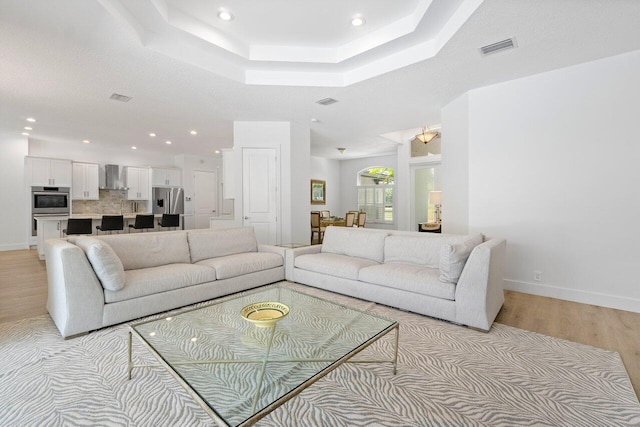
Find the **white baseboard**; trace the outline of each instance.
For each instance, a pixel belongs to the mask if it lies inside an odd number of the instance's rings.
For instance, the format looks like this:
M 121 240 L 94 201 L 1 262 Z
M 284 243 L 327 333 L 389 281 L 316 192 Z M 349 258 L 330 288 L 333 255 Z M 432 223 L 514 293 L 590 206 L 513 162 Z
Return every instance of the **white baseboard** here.
M 23 243 L 21 244 L 4 244 L 0 245 L 0 251 L 4 251 L 19 250 L 29 249 L 29 245 L 27 243 Z
M 504 279 L 505 289 L 520 292 L 541 296 L 600 306 L 633 312 L 640 313 L 640 299 L 624 297 L 601 293 L 572 289 L 563 288 L 555 286 L 533 283 Z

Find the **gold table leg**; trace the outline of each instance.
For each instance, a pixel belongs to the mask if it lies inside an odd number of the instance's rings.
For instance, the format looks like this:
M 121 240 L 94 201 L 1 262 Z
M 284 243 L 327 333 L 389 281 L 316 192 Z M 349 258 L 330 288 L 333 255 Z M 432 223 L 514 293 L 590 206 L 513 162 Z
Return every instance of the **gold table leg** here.
M 128 333 L 128 379 L 131 380 L 132 376 L 133 363 L 132 362 L 132 333 L 130 330 Z

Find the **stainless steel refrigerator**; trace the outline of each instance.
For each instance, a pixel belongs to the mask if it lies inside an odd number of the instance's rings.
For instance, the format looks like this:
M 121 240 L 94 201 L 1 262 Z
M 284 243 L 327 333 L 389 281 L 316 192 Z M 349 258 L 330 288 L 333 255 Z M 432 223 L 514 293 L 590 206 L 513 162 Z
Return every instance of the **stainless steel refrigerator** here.
M 154 187 L 152 192 L 153 198 L 152 202 L 153 214 L 184 214 L 184 192 L 182 188 L 166 188 Z

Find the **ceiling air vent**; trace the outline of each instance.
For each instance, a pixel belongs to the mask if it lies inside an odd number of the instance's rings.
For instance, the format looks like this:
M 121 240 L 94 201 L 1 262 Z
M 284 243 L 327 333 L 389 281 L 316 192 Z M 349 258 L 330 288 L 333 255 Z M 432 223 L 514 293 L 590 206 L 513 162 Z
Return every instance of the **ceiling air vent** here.
M 515 39 L 511 38 L 504 40 L 491 44 L 484 46 L 479 48 L 483 56 L 494 53 L 511 48 L 516 47 Z
M 323 105 L 330 105 L 335 103 L 338 102 L 337 100 L 329 97 L 330 98 L 326 98 L 316 101 L 316 103 Z
M 113 93 L 110 97 L 109 99 L 121 102 L 128 102 L 132 99 L 131 97 L 115 93 Z

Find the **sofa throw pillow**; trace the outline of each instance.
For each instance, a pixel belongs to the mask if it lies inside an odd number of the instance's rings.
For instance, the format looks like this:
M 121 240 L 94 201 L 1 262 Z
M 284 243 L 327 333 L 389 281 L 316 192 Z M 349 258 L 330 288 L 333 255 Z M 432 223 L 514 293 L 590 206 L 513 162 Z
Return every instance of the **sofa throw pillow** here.
M 118 291 L 125 287 L 125 275 L 123 265 L 121 261 L 111 247 L 103 241 L 89 237 L 77 237 L 75 244 L 83 249 L 86 253 L 87 257 L 104 289 L 111 291 Z
M 399 232 L 390 235 L 386 238 L 384 248 L 384 262 L 396 262 L 420 265 L 430 268 L 439 268 L 440 264 L 440 255 L 442 247 L 447 244 L 452 245 L 460 244 L 467 241 L 472 241 L 476 245 L 482 243 L 483 239 L 483 234 L 478 233 L 467 235 L 455 235 L 409 232 Z
M 457 284 L 467 260 L 474 248 L 482 242 L 476 238 L 472 238 L 458 244 L 446 244 L 441 247 L 440 252 L 440 259 L 439 266 L 440 274 L 439 279 L 441 282 Z

